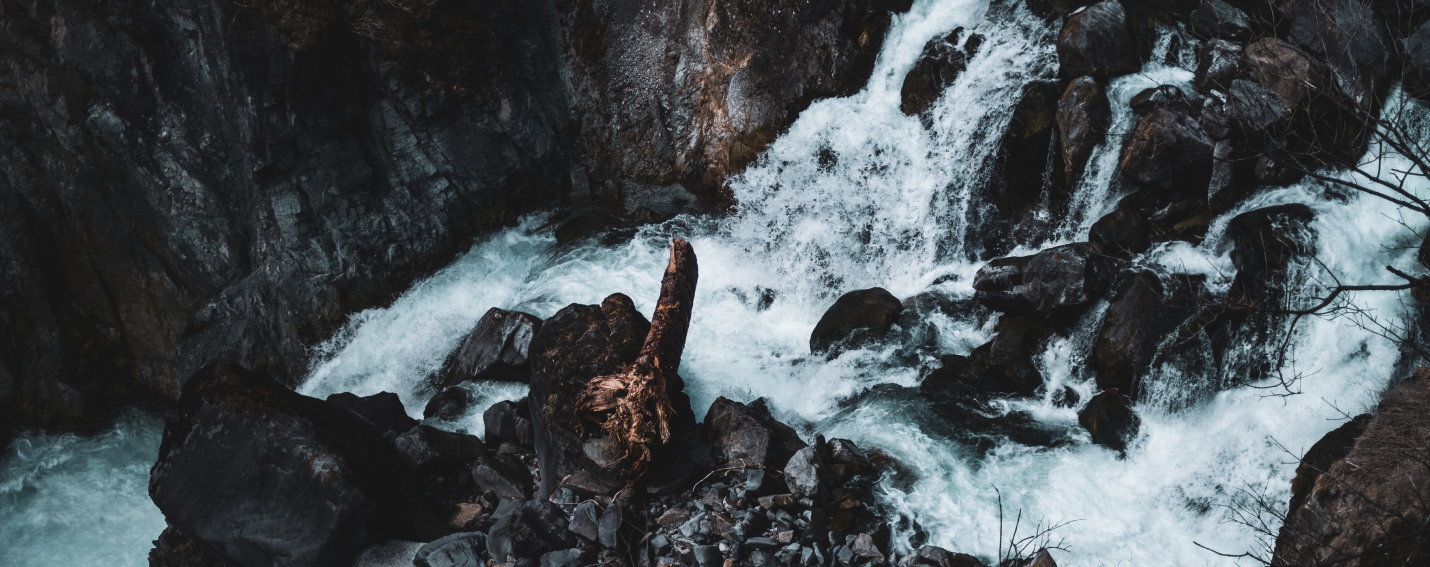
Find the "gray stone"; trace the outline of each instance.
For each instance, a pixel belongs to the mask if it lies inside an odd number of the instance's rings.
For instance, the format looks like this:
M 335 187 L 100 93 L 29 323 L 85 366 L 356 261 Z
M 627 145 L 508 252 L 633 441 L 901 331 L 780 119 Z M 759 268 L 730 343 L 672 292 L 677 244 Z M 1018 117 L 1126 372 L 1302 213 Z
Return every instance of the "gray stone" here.
M 785 468 L 785 479 L 794 497 L 798 499 L 809 498 L 818 501 L 824 497 L 826 488 L 824 481 L 825 472 L 824 465 L 815 447 L 807 447 L 794 454 Z
M 696 546 L 693 552 L 699 567 L 721 567 L 723 564 L 723 558 L 717 546 L 709 545 L 703 546 Z
M 765 537 L 751 537 L 744 540 L 744 545 L 751 549 L 762 551 L 772 551 L 780 547 L 780 543 L 771 538 Z
M 464 532 L 450 535 L 427 544 L 417 551 L 413 561 L 414 567 L 481 567 L 485 565 L 483 557 L 486 551 L 487 535 L 479 532 Z
M 750 567 L 775 567 L 776 563 L 774 555 L 768 551 L 756 550 L 751 552 L 749 560 Z
M 866 533 L 861 533 L 855 539 L 850 548 L 854 554 L 869 560 L 874 563 L 882 563 L 885 558 L 882 552 L 878 549 L 870 535 Z
M 585 563 L 586 554 L 580 549 L 574 548 L 565 550 L 549 552 L 541 556 L 540 561 L 540 567 L 582 567 Z
M 493 445 L 498 445 L 502 442 L 516 440 L 516 429 L 517 409 L 516 402 L 503 400 L 494 404 L 483 413 L 483 419 L 485 430 L 486 442 Z
M 572 532 L 594 542 L 598 540 L 598 505 L 593 501 L 585 501 L 575 507 L 568 529 Z
M 500 454 L 487 454 L 478 458 L 471 467 L 471 475 L 479 488 L 494 492 L 498 498 L 530 498 L 534 487 L 534 481 L 527 467 L 511 456 Z
M 602 546 L 613 549 L 620 549 L 622 543 L 620 536 L 624 519 L 624 510 L 622 506 L 612 503 L 601 515 L 598 526 L 598 539 Z

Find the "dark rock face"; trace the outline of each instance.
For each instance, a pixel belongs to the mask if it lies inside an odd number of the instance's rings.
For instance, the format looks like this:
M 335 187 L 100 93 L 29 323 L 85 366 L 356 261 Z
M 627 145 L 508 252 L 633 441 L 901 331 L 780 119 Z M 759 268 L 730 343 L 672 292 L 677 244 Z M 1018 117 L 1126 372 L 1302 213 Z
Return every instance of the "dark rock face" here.
M 855 347 L 881 339 L 899 319 L 903 306 L 899 300 L 882 287 L 849 292 L 841 296 L 824 314 L 811 333 L 810 348 L 812 352 L 837 354 L 841 347 Z
M 1186 113 L 1159 107 L 1141 119 L 1122 151 L 1119 167 L 1122 172 L 1141 185 L 1154 188 L 1169 189 L 1195 183 L 1198 178 L 1204 183 L 1209 175 L 1213 148 L 1212 141 L 1197 119 Z
M 306 348 L 339 326 L 346 313 L 378 304 L 419 276 L 448 262 L 466 237 L 514 220 L 519 212 L 558 201 L 576 129 L 560 74 L 560 51 L 546 38 L 556 32 L 550 10 L 513 2 L 486 5 L 444 4 L 402 23 L 426 30 L 441 20 L 465 31 L 442 45 L 413 45 L 406 55 L 391 53 L 347 28 L 332 10 L 313 23 L 325 39 L 295 40 L 254 9 L 228 2 L 197 6 L 166 3 L 150 7 L 89 1 L 45 2 L 26 10 L 6 10 L 0 61 L 17 76 L 50 78 L 11 84 L 2 103 L 0 137 L 11 150 L 0 155 L 0 253 L 6 260 L 0 287 L 0 343 L 14 386 L 0 413 L 24 425 L 82 429 L 105 420 L 106 410 L 140 392 L 177 399 L 184 379 L 215 358 L 231 358 L 288 382 L 306 370 Z
M 484 564 L 483 558 L 486 554 L 487 535 L 478 531 L 453 534 L 434 541 L 420 548 L 413 559 L 413 566 L 418 567 L 473 567 Z
M 1056 83 L 1049 81 L 1034 81 L 1024 86 L 996 151 L 990 155 L 985 169 L 989 172 L 987 184 L 975 190 L 974 197 L 978 207 L 970 207 L 970 215 L 979 220 L 969 223 L 966 241 L 973 245 L 982 245 L 977 257 L 988 258 L 1004 255 L 1018 243 L 1035 242 L 1045 237 L 1049 224 L 1037 214 L 1045 208 L 1055 212 L 1066 206 L 1067 194 L 1053 163 L 1057 156 L 1053 140 L 1061 91 Z
M 1291 44 L 1277 38 L 1263 38 L 1249 45 L 1246 50 L 1247 63 L 1259 84 L 1275 95 L 1285 108 L 1293 111 L 1304 109 L 1310 102 L 1313 92 L 1330 87 L 1330 71 L 1324 63 Z
M 1227 235 L 1233 244 L 1231 259 L 1238 271 L 1229 293 L 1231 302 L 1247 302 L 1265 305 L 1274 304 L 1284 297 L 1290 284 L 1288 271 L 1291 265 L 1315 252 L 1315 235 L 1308 226 L 1315 213 L 1306 205 L 1292 204 L 1269 207 L 1241 214 L 1231 220 L 1227 228 Z
M 1183 320 L 1191 315 L 1196 306 L 1195 297 L 1189 285 L 1179 282 L 1167 287 L 1158 275 L 1148 270 L 1121 274 L 1116 285 L 1116 292 L 1105 314 L 1092 351 L 1092 361 L 1097 377 L 1098 387 L 1105 392 L 1117 389 L 1134 397 L 1138 394 L 1137 379 L 1148 370 L 1159 343 Z
M 148 557 L 150 567 L 225 567 L 223 561 L 207 550 L 176 531 L 171 527 L 167 527 L 154 542 L 154 547 L 150 552 Z
M 1113 275 L 1108 261 L 1097 255 L 1089 243 L 1075 243 L 1047 249 L 1033 256 L 1024 271 L 1020 293 L 1034 311 L 1047 315 L 1080 309 L 1096 298 L 1106 287 Z
M 350 393 L 344 392 L 331 395 L 326 399 L 327 402 L 360 415 L 377 426 L 385 437 L 389 432 L 395 436 L 406 432 L 417 425 L 418 421 L 410 417 L 397 394 L 388 392 L 384 392 L 364 397 L 359 397 Z
M 1085 76 L 1072 80 L 1059 101 L 1056 115 L 1065 181 L 1070 186 L 1080 176 L 1093 150 L 1105 137 L 1111 115 L 1111 108 L 1102 86 L 1092 77 Z
M 1141 421 L 1131 407 L 1132 401 L 1116 389 L 1097 394 L 1079 414 L 1079 423 L 1091 434 L 1093 443 L 1106 446 L 1119 451 L 1125 450 L 1127 442 L 1136 435 Z
M 1113 0 L 1106 0 L 1087 7 L 1069 16 L 1064 24 L 1057 41 L 1057 51 L 1060 62 L 1060 75 L 1069 79 L 1086 75 L 1101 79 L 1105 79 L 1139 71 L 1142 66 L 1144 55 L 1127 13 L 1120 2 Z
M 1354 418 L 1327 434 L 1308 449 L 1301 459 L 1292 482 L 1292 494 L 1288 509 L 1287 516 L 1294 515 L 1306 500 L 1320 475 L 1328 471 L 1334 463 L 1345 458 L 1354 447 L 1356 441 L 1364 432 L 1367 425 L 1373 416 L 1369 414 L 1363 414 Z
M 528 348 L 532 338 L 541 326 L 541 319 L 529 314 L 492 308 L 478 321 L 476 326 L 444 363 L 440 378 L 442 387 L 449 387 L 463 381 L 502 380 L 506 381 L 527 382 L 529 378 Z
M 965 368 L 965 385 L 972 387 L 975 395 L 998 394 L 1004 395 L 1031 396 L 1043 385 L 1043 378 L 1033 361 L 1034 356 L 1041 352 L 1044 343 L 1051 333 L 1049 328 L 1037 320 L 1018 316 L 1004 316 L 999 320 L 993 340 L 975 349 L 970 353 Z
M 1430 21 L 1419 28 L 1403 41 L 1404 64 L 1402 72 L 1403 88 L 1407 94 L 1425 101 L 1430 101 Z
M 968 59 L 973 56 L 980 41 L 976 41 L 978 36 L 969 37 L 968 44 L 961 48 L 959 46 L 964 28 L 957 28 L 946 37 L 930 40 L 925 46 L 919 60 L 905 78 L 901 91 L 900 111 L 909 116 L 921 114 L 927 110 L 941 97 L 944 90 L 951 85 L 966 68 Z
M 710 406 L 705 419 L 705 434 L 712 446 L 725 451 L 727 462 L 747 466 L 763 466 L 782 468 L 793 454 L 807 445 L 792 428 L 772 418 L 761 400 L 749 406 L 720 397 Z
M 1089 230 L 1089 241 L 1100 253 L 1123 257 L 1139 254 L 1148 250 L 1152 243 L 1151 232 L 1152 228 L 1150 219 L 1134 205 L 1135 199 L 1124 198 L 1116 209 L 1093 224 Z
M 180 410 L 167 420 L 158 461 L 151 472 L 150 495 L 172 526 L 232 566 L 289 565 L 347 565 L 367 544 L 405 534 L 400 508 L 404 469 L 397 454 L 371 423 L 346 410 L 290 391 L 277 382 L 232 363 L 220 362 L 209 366 L 195 376 L 180 401 Z
M 1425 524 L 1428 513 L 1424 504 L 1430 497 L 1430 466 L 1430 393 L 1430 371 L 1421 368 L 1411 378 L 1388 391 L 1347 454 L 1329 465 L 1316 477 L 1302 503 L 1289 512 L 1277 538 L 1271 565 L 1281 566 L 1331 564 L 1361 566 L 1423 564 L 1430 555 Z M 1332 444 L 1344 446 L 1350 436 L 1339 430 L 1328 436 Z
M 851 95 L 866 84 L 893 11 L 908 10 L 908 0 L 836 1 L 786 5 L 774 0 L 693 5 L 674 3 L 651 4 L 632 0 L 599 3 L 562 1 L 560 7 L 566 58 L 576 111 L 580 117 L 581 147 L 595 167 L 616 172 L 642 183 L 664 185 L 679 182 L 699 194 L 711 196 L 722 187 L 725 174 L 739 172 L 815 98 Z
M 1390 65 L 1390 43 L 1384 32 L 1384 22 L 1367 4 L 1358 0 L 1297 0 L 1284 3 L 1283 12 L 1290 21 L 1290 40 L 1298 46 L 1327 63 L 1340 93 L 1346 96 L 1351 104 L 1368 111 L 1377 107 L 1380 96 L 1387 85 Z
M 1193 84 L 1201 93 L 1216 90 L 1226 91 L 1230 88 L 1232 81 L 1242 76 L 1245 72 L 1243 49 L 1241 45 L 1220 39 L 1210 39 L 1198 51 L 1198 62 Z
M 1191 14 L 1189 20 L 1193 32 L 1204 38 L 1240 41 L 1248 40 L 1251 35 L 1250 23 L 1246 13 L 1221 0 L 1203 0 Z

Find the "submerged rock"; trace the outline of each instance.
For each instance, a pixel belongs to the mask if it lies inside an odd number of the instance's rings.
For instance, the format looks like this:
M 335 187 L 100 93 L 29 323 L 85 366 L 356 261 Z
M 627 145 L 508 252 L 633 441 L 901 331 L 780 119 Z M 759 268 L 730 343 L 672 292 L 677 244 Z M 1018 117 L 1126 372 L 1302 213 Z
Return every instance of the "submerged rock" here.
M 810 338 L 811 352 L 836 354 L 842 349 L 865 345 L 882 339 L 897 321 L 904 307 L 899 300 L 882 287 L 849 292 L 841 296 L 825 313 L 815 327 Z
M 525 382 L 529 380 L 530 368 L 528 357 L 528 349 L 532 338 L 543 323 L 539 318 L 529 314 L 492 308 L 480 318 L 476 325 L 459 346 L 446 360 L 440 373 L 440 383 L 442 387 L 450 387 L 464 381 L 476 381 L 493 380 Z
M 150 495 L 171 525 L 233 566 L 306 565 L 347 566 L 356 554 L 372 543 L 408 534 L 403 492 L 403 465 L 398 455 L 370 422 L 334 405 L 297 394 L 270 379 L 230 362 L 212 364 L 191 379 L 177 410 L 168 418 L 158 459 L 151 472 Z

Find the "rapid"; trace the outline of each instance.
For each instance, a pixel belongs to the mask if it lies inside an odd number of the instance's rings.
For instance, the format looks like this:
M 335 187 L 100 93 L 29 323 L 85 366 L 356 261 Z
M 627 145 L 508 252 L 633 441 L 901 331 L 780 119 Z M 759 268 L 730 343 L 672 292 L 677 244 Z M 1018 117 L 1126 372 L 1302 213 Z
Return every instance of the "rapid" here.
M 610 293 L 625 293 L 648 315 L 654 308 L 670 236 L 688 239 L 699 256 L 701 278 L 681 371 L 698 418 L 719 395 L 747 403 L 763 396 L 776 414 L 809 438 L 816 432 L 884 451 L 912 470 L 915 481 L 884 483 L 882 504 L 903 547 L 923 542 L 996 560 L 1017 524 L 1019 538 L 1056 525 L 1037 544 L 1056 545 L 1059 565 L 1250 565 L 1252 560 L 1223 557 L 1261 548 L 1264 536 L 1232 519 L 1257 497 L 1285 506 L 1298 455 L 1347 417 L 1368 410 L 1400 369 L 1398 346 L 1348 320 L 1308 318 L 1297 327 L 1290 348 L 1301 394 L 1283 397 L 1258 387 L 1199 393 L 1187 404 L 1176 393 L 1202 381 L 1174 364 L 1158 365 L 1147 379 L 1164 393 L 1137 405 L 1143 426 L 1125 455 L 1090 443 L 1077 422 L 1077 409 L 1055 405 L 1052 393 L 1071 387 L 1085 403 L 1096 389 L 1087 358 L 1102 307 L 1091 308 L 1067 338 L 1055 338 L 1037 364 L 1047 383 L 1043 399 L 1007 401 L 1005 409 L 1027 411 L 1049 428 L 1064 430 L 1076 442 L 1048 449 L 1005 443 L 984 454 L 962 445 L 923 401 L 891 386 L 917 387 L 921 361 L 910 362 L 896 345 L 847 352 L 832 360 L 809 354 L 808 335 L 824 311 L 843 292 L 879 286 L 904 299 L 925 292 L 956 300 L 972 297 L 971 280 L 982 263 L 971 260 L 964 238 L 971 193 L 1025 83 L 1057 74 L 1051 28 L 1021 7 L 1009 10 L 976 0 L 918 0 L 910 12 L 897 17 L 865 90 L 848 98 L 817 101 L 732 185 L 737 212 L 722 218 L 684 217 L 642 228 L 627 242 L 557 246 L 542 214 L 484 239 L 449 266 L 414 286 L 387 308 L 363 311 L 314 351 L 311 374 L 298 390 L 306 395 L 397 393 L 415 418 L 434 393 L 429 379 L 487 308 L 498 307 L 548 317 L 570 303 L 598 303 Z M 144 491 L 162 427 L 156 417 L 130 413 L 96 438 L 23 434 L 0 464 L 0 565 L 140 565 L 165 522 Z M 1392 203 L 1344 194 L 1317 182 L 1262 190 L 1215 220 L 1201 245 L 1164 242 L 1133 262 L 1164 273 L 1205 274 L 1210 290 L 1224 292 L 1235 273 L 1223 233 L 1234 215 L 1274 204 L 1303 203 L 1316 211 L 1317 255 L 1328 271 L 1362 284 L 1387 281 L 1383 265 L 1411 265 L 1425 219 L 1402 218 Z M 1086 238 L 1089 226 L 1130 192 L 1115 176 L 1121 140 L 1136 122 L 1127 103 L 1138 91 L 1164 83 L 1190 89 L 1191 71 L 1164 63 L 1174 44 L 1164 37 L 1143 72 L 1115 79 L 1107 86 L 1114 114 L 1108 138 L 1095 152 L 1051 241 L 1021 243 L 1016 255 Z M 899 89 L 927 41 L 959 27 L 986 37 L 978 53 L 932 110 L 930 129 L 899 111 Z M 941 352 L 962 355 L 990 339 L 993 325 L 931 314 Z M 1399 293 L 1365 293 L 1354 297 L 1357 305 L 1392 321 L 1414 317 Z M 479 385 L 477 408 L 526 395 L 522 385 Z M 481 434 L 479 413 L 443 427 Z

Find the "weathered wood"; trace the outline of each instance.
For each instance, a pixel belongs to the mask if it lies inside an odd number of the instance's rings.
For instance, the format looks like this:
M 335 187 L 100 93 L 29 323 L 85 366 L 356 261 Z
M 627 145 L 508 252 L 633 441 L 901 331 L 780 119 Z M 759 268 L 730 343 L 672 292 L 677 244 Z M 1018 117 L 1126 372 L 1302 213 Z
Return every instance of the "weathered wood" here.
M 661 292 L 648 334 L 636 361 L 617 375 L 597 377 L 587 384 L 576 406 L 578 422 L 591 421 L 599 423 L 605 434 L 619 442 L 625 452 L 621 462 L 626 464 L 625 472 L 633 481 L 643 475 L 649 463 L 652 447 L 658 442 L 668 442 L 671 436 L 670 427 L 674 414 L 669 395 L 666 377 L 676 375 L 687 337 L 698 276 L 696 256 L 690 244 L 682 239 L 672 239 L 669 262 L 663 278 Z M 604 421 L 598 415 L 606 413 Z

